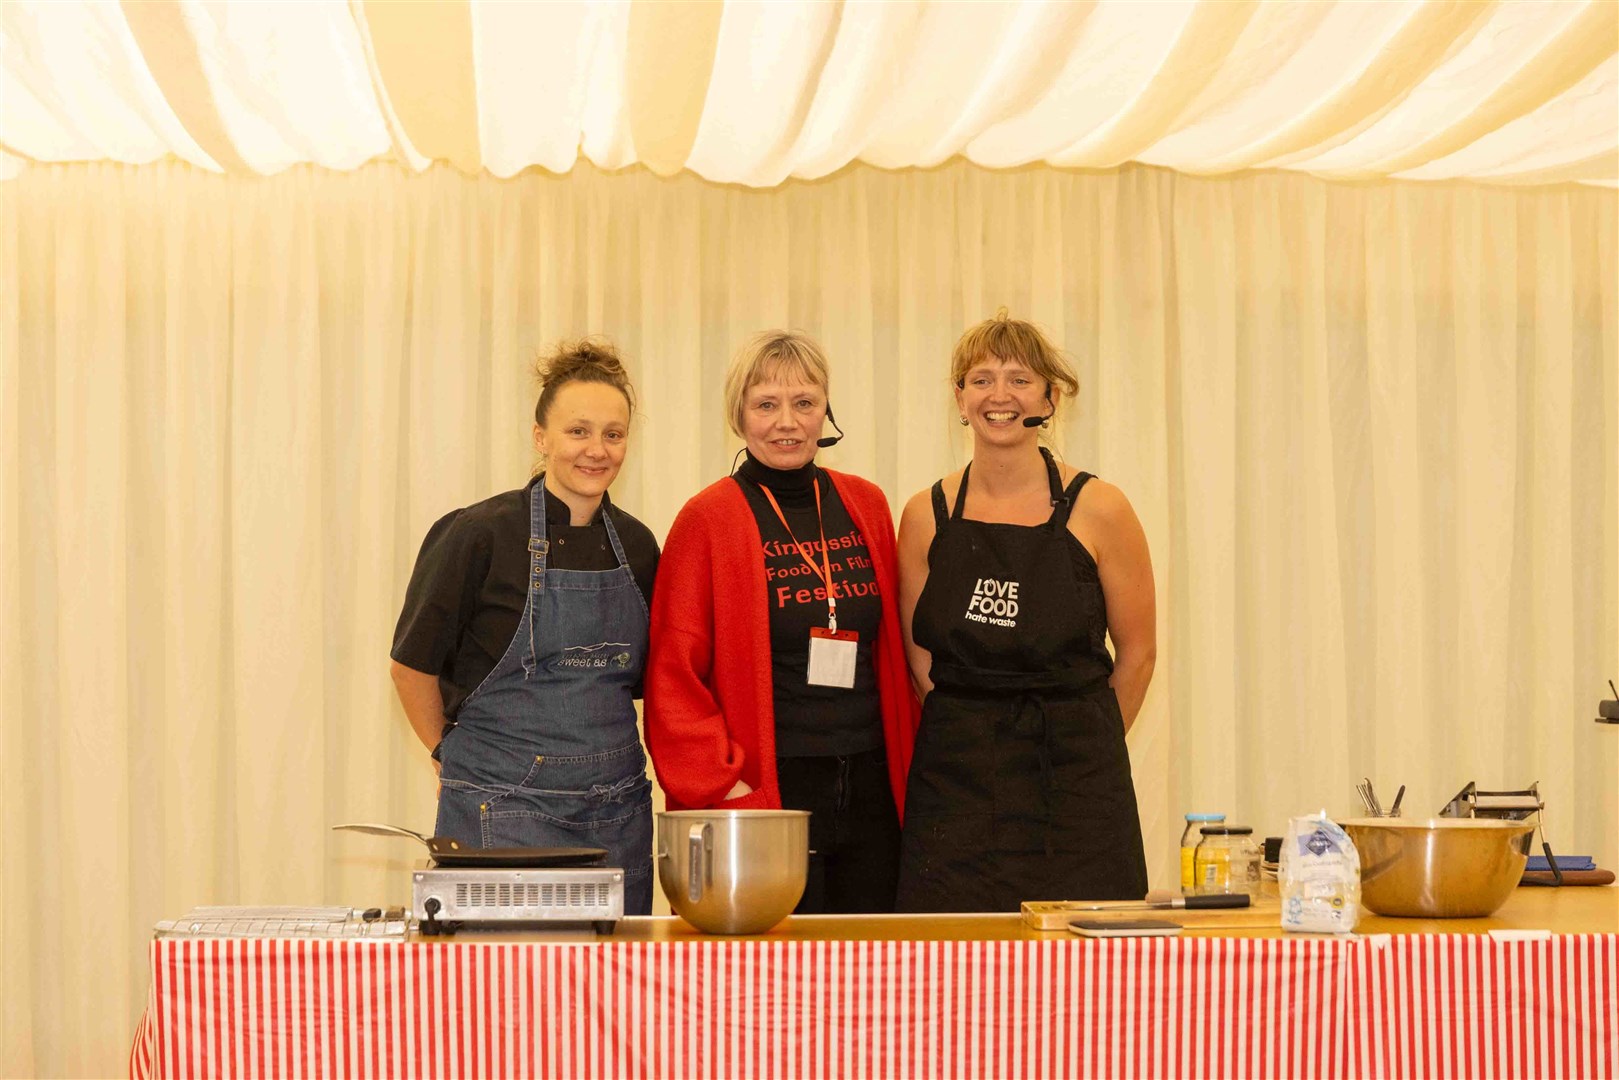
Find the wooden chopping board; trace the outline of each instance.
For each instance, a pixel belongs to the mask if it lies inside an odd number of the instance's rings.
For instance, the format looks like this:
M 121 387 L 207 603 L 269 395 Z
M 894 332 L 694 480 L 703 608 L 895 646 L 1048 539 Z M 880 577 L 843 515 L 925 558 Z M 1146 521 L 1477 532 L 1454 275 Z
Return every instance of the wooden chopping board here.
M 1251 907 L 1230 909 L 1145 909 L 1141 907 L 1095 910 L 1100 901 L 1032 901 L 1021 904 L 1023 921 L 1029 928 L 1045 931 L 1067 931 L 1070 920 L 1083 919 L 1106 922 L 1112 920 L 1125 921 L 1148 918 L 1175 922 L 1190 930 L 1251 929 L 1277 928 L 1280 924 L 1280 901 L 1273 897 L 1256 897 Z

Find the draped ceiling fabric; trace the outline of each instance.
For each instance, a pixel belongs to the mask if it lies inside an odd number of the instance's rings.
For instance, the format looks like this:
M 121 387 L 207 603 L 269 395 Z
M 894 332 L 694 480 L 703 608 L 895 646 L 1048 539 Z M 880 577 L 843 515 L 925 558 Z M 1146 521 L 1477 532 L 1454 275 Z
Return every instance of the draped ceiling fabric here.
M 856 161 L 887 168 L 936 166 L 958 155 L 990 169 L 1036 164 L 1103 170 L 1133 161 L 1199 174 L 1282 168 L 1331 178 L 1470 179 L 1502 184 L 1619 183 L 1619 7 L 1612 0 L 1388 3 L 1227 0 L 941 3 L 866 0 L 766 3 L 504 3 L 491 0 L 315 0 L 293 4 L 188 0 L 9 0 L 0 6 L 0 178 L 27 164 L 97 160 L 148 164 L 170 155 L 208 170 L 271 175 L 303 162 L 344 170 L 387 157 L 417 172 L 436 160 L 506 178 L 532 166 L 565 173 L 582 157 L 609 171 L 639 162 L 661 176 L 687 169 L 708 180 L 759 187 L 826 176 Z

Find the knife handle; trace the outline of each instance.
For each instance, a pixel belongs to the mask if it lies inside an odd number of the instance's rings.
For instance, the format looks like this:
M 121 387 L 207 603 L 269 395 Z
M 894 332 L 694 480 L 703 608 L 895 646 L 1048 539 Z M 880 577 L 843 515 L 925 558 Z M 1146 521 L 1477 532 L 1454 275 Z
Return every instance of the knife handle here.
M 1225 894 L 1193 895 L 1184 898 L 1184 906 L 1188 909 L 1212 909 L 1245 908 L 1251 906 L 1251 897 L 1244 893 Z

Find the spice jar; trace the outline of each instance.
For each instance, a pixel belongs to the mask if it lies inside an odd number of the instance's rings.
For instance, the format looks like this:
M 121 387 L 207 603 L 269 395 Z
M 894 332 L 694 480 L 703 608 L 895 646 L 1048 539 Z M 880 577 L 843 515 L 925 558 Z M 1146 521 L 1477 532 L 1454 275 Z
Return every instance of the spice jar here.
M 1197 894 L 1255 893 L 1260 881 L 1260 851 L 1252 836 L 1252 827 L 1220 825 L 1204 825 L 1200 830 L 1201 838 L 1194 853 L 1194 874 Z
M 1193 894 L 1196 890 L 1197 880 L 1195 876 L 1194 857 L 1195 849 L 1201 838 L 1197 831 L 1202 825 L 1224 823 L 1225 813 L 1186 813 L 1185 818 L 1186 823 L 1180 842 L 1180 883 L 1183 894 Z

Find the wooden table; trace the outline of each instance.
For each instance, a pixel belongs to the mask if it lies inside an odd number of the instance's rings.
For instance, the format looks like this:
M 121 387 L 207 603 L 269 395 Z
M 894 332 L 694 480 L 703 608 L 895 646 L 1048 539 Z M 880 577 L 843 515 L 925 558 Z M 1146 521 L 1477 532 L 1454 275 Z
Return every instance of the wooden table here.
M 1092 940 L 1026 929 L 1015 915 L 792 918 L 768 934 L 744 938 L 708 937 L 671 918 L 626 919 L 611 938 L 478 935 L 408 942 L 215 940 L 154 942 L 152 997 L 130 1059 L 134 1075 L 897 1076 L 1619 1076 L 1619 888 L 1521 889 L 1490 919 L 1435 921 L 1365 918 L 1353 938 L 1282 935 L 1270 912 L 1196 914 L 1181 938 Z
M 1444 920 L 1384 917 L 1363 911 L 1356 934 L 1483 934 L 1491 932 L 1548 930 L 1555 934 L 1619 934 L 1619 887 L 1545 888 L 1518 888 L 1502 908 L 1489 918 Z M 1036 940 L 1067 937 L 1066 932 L 1046 932 L 1029 929 L 1016 914 L 952 914 L 946 915 L 827 916 L 791 917 L 767 934 L 749 936 L 744 940 L 834 940 L 852 938 L 864 940 Z M 1299 937 L 1282 932 L 1273 883 L 1270 896 L 1253 909 L 1163 912 L 1163 917 L 1184 924 L 1184 935 L 1256 938 Z M 677 918 L 625 919 L 614 936 L 615 940 L 649 941 L 728 940 L 732 938 L 703 934 Z

